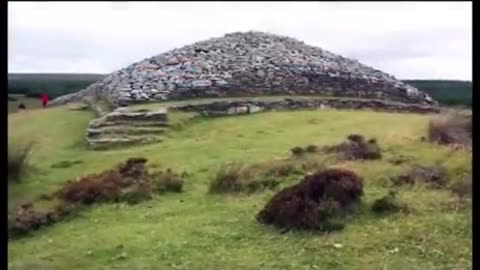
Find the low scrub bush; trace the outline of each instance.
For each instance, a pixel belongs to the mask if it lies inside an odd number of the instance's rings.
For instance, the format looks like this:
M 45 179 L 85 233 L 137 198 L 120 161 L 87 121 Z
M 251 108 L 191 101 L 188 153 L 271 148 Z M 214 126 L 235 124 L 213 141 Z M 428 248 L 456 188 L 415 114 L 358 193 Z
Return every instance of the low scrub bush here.
M 428 125 L 428 133 L 427 137 L 430 142 L 446 145 L 451 144 L 471 144 L 472 134 L 472 116 L 464 115 L 458 113 L 450 112 L 438 116 L 431 119 Z
M 444 167 L 438 166 L 432 166 L 428 167 L 426 166 L 414 165 L 406 172 L 397 176 L 391 178 L 392 183 L 395 185 L 402 185 L 406 184 L 411 185 L 422 183 L 427 184 L 433 187 L 443 187 L 447 184 L 448 180 L 448 176 L 447 171 Z
M 8 182 L 19 181 L 24 175 L 28 173 L 31 168 L 29 162 L 29 158 L 34 144 L 31 141 L 30 143 L 8 144 Z
M 293 155 L 295 156 L 299 156 L 303 154 L 305 152 L 303 148 L 301 147 L 297 147 L 299 146 L 295 147 L 290 150 Z
M 262 223 L 272 225 L 284 229 L 301 229 L 327 231 L 343 229 L 344 225 L 342 218 L 353 210 L 353 206 L 358 203 L 363 193 L 363 179 L 353 172 L 347 170 L 337 169 L 327 169 L 318 172 L 312 175 L 307 175 L 300 183 L 286 188 L 277 193 L 256 216 L 257 220 Z
M 352 134 L 347 137 L 347 141 L 337 145 L 331 146 L 326 146 L 321 149 L 327 153 L 336 153 L 341 159 L 350 160 L 356 160 L 360 159 L 365 160 L 369 160 L 382 159 L 381 150 L 377 143 L 376 139 L 372 138 L 367 141 L 366 142 L 363 136 L 356 134 Z
M 242 190 L 242 177 L 244 164 L 239 162 L 233 162 L 235 163 L 225 164 L 221 166 L 212 182 L 210 184 L 209 190 L 211 193 L 215 193 L 236 192 Z
M 285 177 L 293 173 L 296 169 L 294 165 L 284 161 L 272 161 L 268 162 L 259 163 L 247 166 L 240 162 L 236 162 L 222 165 L 218 171 L 215 177 L 210 183 L 209 192 L 214 193 L 253 192 L 266 189 L 273 189 L 279 185 L 279 178 Z
M 315 145 L 308 145 L 305 149 L 304 148 L 305 152 L 312 153 L 314 153 L 318 151 L 318 147 Z
M 174 172 L 170 168 L 165 171 L 161 171 L 154 173 L 150 176 L 155 190 L 159 192 L 164 192 L 168 191 L 177 192 L 182 192 L 184 182 L 183 178 L 189 175 L 185 172 L 180 175 Z
M 169 169 L 151 174 L 146 170 L 145 163 L 148 161 L 144 158 L 131 158 L 112 169 L 98 174 L 92 174 L 81 178 L 77 181 L 69 181 L 59 190 L 51 195 L 42 194 L 38 200 L 48 200 L 59 199 L 59 203 L 52 211 L 40 212 L 34 209 L 33 204 L 26 204 L 16 211 L 14 218 L 9 218 L 9 232 L 16 234 L 22 234 L 31 230 L 37 229 L 42 226 L 51 224 L 72 213 L 84 206 L 99 202 L 118 202 L 122 201 L 132 204 L 138 203 L 150 199 L 154 193 L 161 193 L 169 191 L 174 192 L 182 192 L 183 180 L 181 176 Z
M 122 177 L 118 171 L 113 170 L 97 175 L 92 175 L 84 177 L 78 181 L 68 183 L 61 192 L 62 199 L 68 202 L 72 203 L 91 204 L 95 202 L 106 201 L 113 201 L 118 199 L 121 194 L 122 182 Z

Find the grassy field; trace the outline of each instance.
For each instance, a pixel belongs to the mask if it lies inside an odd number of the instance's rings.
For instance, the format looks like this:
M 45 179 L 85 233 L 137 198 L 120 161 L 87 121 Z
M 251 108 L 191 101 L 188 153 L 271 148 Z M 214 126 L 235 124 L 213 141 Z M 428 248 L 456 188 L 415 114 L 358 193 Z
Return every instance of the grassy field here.
M 10 94 L 9 97 L 12 97 L 17 100 L 13 101 L 8 100 L 8 112 L 10 113 L 17 112 L 18 110 L 18 106 L 21 102 L 25 105 L 28 110 L 33 109 L 37 109 L 42 108 L 42 104 L 40 98 L 36 98 L 26 97 L 24 95 L 20 95 Z
M 162 195 L 149 201 L 132 206 L 125 204 L 104 204 L 94 206 L 75 217 L 35 232 L 31 236 L 9 241 L 8 248 L 9 269 L 296 269 L 386 269 L 390 270 L 419 269 L 471 269 L 472 255 L 471 208 L 454 210 L 448 206 L 456 203 L 456 197 L 448 191 L 420 186 L 402 188 L 399 197 L 416 210 L 409 215 L 397 214 L 384 217 L 374 216 L 368 209 L 371 203 L 388 192 L 384 179 L 405 169 L 406 165 L 393 166 L 388 160 L 401 154 L 406 156 L 414 163 L 429 165 L 440 162 L 449 169 L 451 181 L 458 181 L 471 167 L 471 153 L 461 150 L 456 151 L 419 141 L 426 134 L 428 115 L 338 111 L 334 110 L 259 113 L 254 115 L 225 118 L 197 120 L 167 134 L 168 138 L 162 143 L 102 152 L 87 151 L 84 144 L 85 128 L 95 114 L 87 111 L 71 111 L 63 107 L 49 109 L 9 114 L 8 142 L 35 140 L 36 144 L 31 159 L 37 170 L 20 183 L 9 186 L 9 209 L 22 202 L 28 201 L 43 193 L 54 191 L 68 179 L 106 169 L 129 157 L 143 156 L 149 159 L 149 163 L 172 168 L 177 171 L 186 170 L 192 174 L 187 180 L 184 193 Z M 255 221 L 254 216 L 275 193 L 267 191 L 251 195 L 207 195 L 208 184 L 222 163 L 232 161 L 244 161 L 248 163 L 289 156 L 289 148 L 311 144 L 325 145 L 337 143 L 352 132 L 376 137 L 383 150 L 384 158 L 378 161 L 341 162 L 334 166 L 353 169 L 365 178 L 365 193 L 360 211 L 354 215 L 343 231 L 324 235 L 308 232 L 280 233 Z M 52 169 L 51 164 L 67 160 L 82 160 L 82 163 L 67 169 Z M 125 251 L 125 259 L 112 259 Z

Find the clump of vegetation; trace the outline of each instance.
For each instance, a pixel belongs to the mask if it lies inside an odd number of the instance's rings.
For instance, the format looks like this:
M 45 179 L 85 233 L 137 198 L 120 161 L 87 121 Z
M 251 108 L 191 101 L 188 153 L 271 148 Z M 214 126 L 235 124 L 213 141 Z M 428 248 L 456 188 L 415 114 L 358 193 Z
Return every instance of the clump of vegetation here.
M 30 143 L 8 144 L 8 182 L 19 181 L 24 175 L 28 173 L 32 166 L 29 163 L 29 158 L 34 144 L 31 141 Z
M 431 142 L 440 144 L 444 145 L 455 144 L 460 144 L 467 145 L 471 144 L 472 136 L 472 115 L 463 115 L 459 113 L 450 112 L 438 116 L 431 119 L 428 126 L 428 140 Z
M 56 221 L 59 219 L 59 215 L 54 214 L 54 212 L 50 213 L 43 213 L 38 211 L 33 208 L 33 204 L 29 203 L 30 204 L 25 204 L 17 208 L 15 218 L 10 218 L 8 224 L 8 229 L 11 236 L 21 235 L 28 232 L 32 230 L 36 230 L 42 226 L 47 225 Z
M 363 179 L 351 171 L 340 169 L 326 169 L 304 177 L 300 183 L 286 188 L 277 193 L 256 216 L 257 220 L 262 223 L 272 225 L 284 229 L 299 229 L 329 231 L 342 229 L 344 226 L 342 218 L 353 211 L 353 206 L 357 204 L 363 194 Z
M 118 202 L 122 201 L 132 204 L 150 199 L 154 193 L 175 192 L 181 192 L 184 182 L 181 176 L 170 169 L 153 173 L 149 173 L 145 166 L 147 159 L 143 158 L 130 158 L 125 162 L 120 164 L 114 168 L 98 174 L 92 174 L 81 178 L 77 181 L 68 181 L 65 186 L 52 195 L 43 194 L 38 200 L 49 200 L 57 199 L 58 202 L 54 210 L 41 212 L 35 209 L 33 203 L 27 204 L 23 206 L 16 211 L 14 220 L 9 222 L 9 231 L 16 234 L 21 234 L 55 222 L 77 210 L 81 207 L 100 202 Z
M 377 143 L 377 140 L 373 138 L 366 141 L 362 135 L 352 134 L 347 137 L 347 141 L 337 145 L 331 146 L 326 146 L 321 149 L 327 153 L 336 153 L 341 159 L 350 160 L 355 160 L 359 159 L 368 160 L 382 159 L 381 150 Z
M 305 152 L 312 153 L 314 153 L 318 151 L 318 147 L 315 145 L 308 145 L 305 149 L 304 148 Z
M 395 165 L 400 165 L 406 163 L 410 161 L 411 157 L 407 157 L 403 155 L 399 155 L 398 157 L 394 157 L 394 158 L 387 160 L 391 163 Z
M 90 204 L 103 201 L 113 201 L 119 198 L 122 187 L 122 176 L 118 171 L 113 170 L 97 175 L 90 175 L 82 178 L 78 181 L 68 183 L 60 192 L 61 198 L 67 202 L 73 203 Z
M 69 168 L 79 164 L 81 164 L 84 162 L 80 160 L 66 160 L 64 161 L 60 161 L 62 162 L 55 163 L 51 165 L 51 168 Z
M 290 150 L 293 155 L 295 156 L 299 156 L 303 154 L 305 152 L 303 148 L 301 147 L 297 147 L 299 146 L 295 147 Z
M 185 172 L 180 175 L 174 172 L 169 168 L 165 171 L 156 172 L 150 175 L 153 180 L 154 185 L 154 189 L 159 192 L 165 192 L 169 191 L 176 192 L 182 192 L 184 182 L 183 178 L 187 177 L 189 175 Z
M 210 184 L 209 191 L 212 193 L 217 193 L 236 192 L 241 191 L 243 186 L 241 182 L 242 182 L 243 170 L 244 164 L 239 162 L 234 162 L 229 164 L 225 164 L 221 166 L 213 180 Z
M 472 178 L 471 174 L 467 177 L 466 177 L 462 180 L 451 184 L 449 188 L 451 192 L 455 194 L 461 199 L 467 198 L 472 196 Z
M 443 187 L 447 184 L 448 180 L 447 170 L 443 167 L 439 166 L 431 166 L 429 167 L 425 166 L 415 165 L 405 173 L 391 178 L 392 183 L 395 185 L 403 185 L 405 184 L 412 185 L 420 183 L 424 183 L 429 185 L 433 187 Z
M 386 195 L 379 199 L 375 200 L 371 207 L 372 211 L 378 214 L 395 213 L 399 212 L 403 212 L 408 213 L 409 209 L 407 205 L 399 201 L 399 200 L 396 195 L 396 192 L 391 191 Z
M 276 188 L 280 183 L 282 179 L 294 174 L 300 174 L 302 172 L 298 165 L 289 159 L 285 159 L 281 160 L 273 160 L 257 163 L 247 166 L 241 162 L 235 162 L 222 165 L 218 171 L 215 177 L 210 183 L 209 192 L 214 193 L 253 192 L 261 190 Z

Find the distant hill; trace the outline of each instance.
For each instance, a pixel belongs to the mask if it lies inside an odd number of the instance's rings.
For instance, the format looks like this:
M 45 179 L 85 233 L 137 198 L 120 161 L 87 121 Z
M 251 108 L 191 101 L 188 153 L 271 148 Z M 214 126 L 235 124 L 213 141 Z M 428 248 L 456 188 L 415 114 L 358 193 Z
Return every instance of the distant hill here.
M 15 94 L 24 94 L 31 97 L 37 97 L 41 92 L 45 92 L 52 98 L 71 93 L 76 92 L 101 79 L 105 78 L 107 74 L 85 74 L 37 73 L 12 73 L 8 75 L 8 92 Z M 420 90 L 429 94 L 443 105 L 460 105 L 471 106 L 472 102 L 472 81 L 444 80 L 405 80 L 403 81 L 414 86 Z

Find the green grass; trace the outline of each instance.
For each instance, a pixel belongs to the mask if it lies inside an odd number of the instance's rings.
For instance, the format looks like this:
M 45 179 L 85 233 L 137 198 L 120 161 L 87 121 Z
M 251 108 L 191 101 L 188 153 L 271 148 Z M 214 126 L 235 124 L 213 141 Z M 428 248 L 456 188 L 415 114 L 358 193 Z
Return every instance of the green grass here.
M 94 206 L 75 217 L 35 232 L 30 237 L 9 241 L 8 256 L 10 269 L 230 269 L 471 269 L 472 253 L 471 209 L 450 212 L 444 205 L 456 201 L 453 195 L 443 190 L 432 190 L 425 187 L 402 188 L 399 194 L 400 199 L 416 210 L 410 215 L 397 214 L 385 217 L 377 217 L 368 211 L 370 204 L 387 193 L 388 189 L 384 186 L 385 178 L 407 167 L 391 165 L 387 160 L 402 154 L 410 157 L 413 162 L 429 165 L 439 161 L 448 167 L 452 177 L 457 178 L 471 167 L 471 154 L 465 151 L 453 152 L 447 148 L 419 141 L 427 130 L 428 116 L 424 115 L 325 110 L 317 111 L 272 112 L 243 116 L 189 121 L 183 128 L 170 131 L 166 140 L 162 143 L 118 150 L 98 152 L 87 150 L 84 145 L 85 127 L 95 114 L 87 111 L 71 111 L 63 107 L 49 109 L 9 115 L 9 140 L 34 139 L 37 143 L 31 158 L 38 172 L 9 187 L 9 208 L 56 189 L 69 178 L 104 170 L 128 157 L 145 155 L 150 163 L 172 168 L 176 171 L 186 170 L 192 174 L 185 183 L 184 193 L 164 195 L 138 205 L 108 204 Z M 353 169 L 365 178 L 364 205 L 343 231 L 326 235 L 303 232 L 281 234 L 275 230 L 257 223 L 253 217 L 275 193 L 267 191 L 251 195 L 207 195 L 208 184 L 222 163 L 237 160 L 249 163 L 288 156 L 290 147 L 312 144 L 320 145 L 337 143 L 350 133 L 360 133 L 368 137 L 375 136 L 384 151 L 384 158 L 378 161 L 346 162 L 336 165 Z M 52 169 L 50 165 L 66 160 L 80 160 L 84 162 L 67 169 Z M 111 259 L 123 252 L 128 255 L 123 259 Z M 171 118 L 183 120 L 185 115 L 174 115 Z M 342 244 L 340 249 L 333 244 Z
M 11 113 L 18 112 L 18 107 L 20 103 L 23 103 L 26 107 L 27 110 L 38 109 L 42 108 L 42 103 L 40 98 L 36 98 L 26 97 L 23 95 L 21 95 L 9 94 L 9 96 L 13 97 L 18 100 L 14 101 L 8 101 L 8 111 L 9 115 Z

